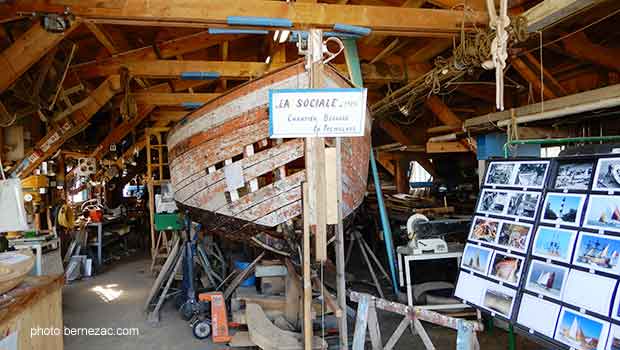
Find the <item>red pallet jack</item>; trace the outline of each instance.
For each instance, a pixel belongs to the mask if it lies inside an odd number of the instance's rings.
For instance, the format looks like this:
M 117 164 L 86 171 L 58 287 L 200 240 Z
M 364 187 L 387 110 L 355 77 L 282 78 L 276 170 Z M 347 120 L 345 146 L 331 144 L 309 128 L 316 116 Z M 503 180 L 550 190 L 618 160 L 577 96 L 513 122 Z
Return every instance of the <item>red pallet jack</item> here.
M 199 339 L 207 339 L 212 332 L 212 339 L 213 343 L 228 343 L 232 338 L 228 332 L 228 323 L 225 300 L 222 292 L 210 292 L 206 293 L 201 293 L 197 296 L 200 302 L 210 302 L 211 306 L 211 317 L 209 318 L 205 316 L 199 317 L 195 317 L 191 325 L 195 337 Z

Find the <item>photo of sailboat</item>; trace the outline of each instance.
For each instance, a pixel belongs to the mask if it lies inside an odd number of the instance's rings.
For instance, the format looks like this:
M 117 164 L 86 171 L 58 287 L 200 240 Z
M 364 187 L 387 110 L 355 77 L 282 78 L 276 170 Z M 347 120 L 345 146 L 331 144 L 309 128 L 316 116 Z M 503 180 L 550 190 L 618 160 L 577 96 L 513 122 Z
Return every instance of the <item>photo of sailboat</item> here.
M 482 247 L 470 244 L 467 244 L 464 251 L 462 260 L 461 267 L 472 270 L 479 273 L 486 275 L 491 258 L 492 250 L 487 248 Z
M 609 326 L 608 323 L 563 307 L 560 317 L 560 321 L 557 327 L 555 338 L 565 344 L 579 350 L 585 350 L 602 349 L 606 341 L 606 332 Z
M 560 229 L 552 227 L 539 226 L 535 235 L 532 254 L 544 258 L 561 261 L 566 263 L 570 262 L 572 255 L 574 243 L 576 239 L 577 233 L 576 231 Z
M 583 203 L 585 199 L 585 195 L 575 194 L 553 193 L 548 193 L 544 205 L 544 209 L 542 221 L 545 222 L 572 225 L 578 225 L 581 218 Z
M 497 243 L 497 237 L 498 229 L 500 222 L 500 220 L 476 216 L 473 221 L 473 223 L 470 234 L 469 239 L 476 241 L 486 242 L 491 243 Z
M 549 163 L 547 162 L 524 162 L 520 163 L 517 171 L 517 175 L 515 179 L 515 185 L 521 187 L 541 188 L 544 184 Z
M 573 260 L 573 264 L 597 270 L 615 274 L 620 274 L 620 268 L 619 264 L 620 260 L 620 238 L 605 235 L 593 234 L 582 232 L 579 236 L 577 244 L 577 248 L 575 256 Z
M 526 288 L 527 289 L 535 293 L 540 294 L 554 298 L 561 299 L 562 294 L 568 272 L 567 268 L 542 262 L 537 260 L 532 260 L 527 279 Z
M 620 232 L 620 196 L 600 195 L 591 195 L 586 212 L 585 226 L 596 229 L 600 229 Z
M 592 162 L 585 162 L 583 163 L 568 163 L 559 165 L 558 168 L 554 187 L 557 189 L 567 189 L 584 190 L 589 188 L 593 167 Z
M 496 251 L 493 257 L 489 276 L 513 285 L 518 285 L 521 275 L 523 262 L 523 258 L 517 256 Z
M 524 252 L 528 247 L 531 229 L 531 225 L 522 223 L 516 223 L 506 221 L 502 223 L 498 240 L 498 244 L 505 247 L 509 249 L 516 250 Z
M 598 160 L 595 176 L 595 180 L 593 190 L 605 191 L 614 190 L 620 190 L 620 158 L 603 158 Z

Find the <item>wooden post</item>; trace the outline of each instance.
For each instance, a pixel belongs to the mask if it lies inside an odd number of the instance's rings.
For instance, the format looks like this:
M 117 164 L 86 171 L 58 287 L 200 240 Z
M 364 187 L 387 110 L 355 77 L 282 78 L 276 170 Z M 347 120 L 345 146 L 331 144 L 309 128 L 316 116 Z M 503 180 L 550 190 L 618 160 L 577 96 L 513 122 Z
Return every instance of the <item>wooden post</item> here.
M 315 237 L 315 257 L 316 261 L 325 261 L 327 257 L 326 224 L 327 220 L 326 213 L 326 205 L 325 158 L 325 144 L 323 138 L 311 137 L 306 139 L 305 161 L 308 186 L 308 193 L 309 225 Z M 323 64 L 322 30 L 318 29 L 310 29 L 308 39 L 308 50 L 306 60 L 310 67 L 310 88 L 321 88 L 323 84 L 322 80 Z
M 154 259 L 157 253 L 156 250 L 156 239 L 155 235 L 154 216 L 155 215 L 154 190 L 153 179 L 148 177 L 147 182 L 149 197 L 149 207 L 150 223 L 151 245 L 151 254 Z
M 312 297 L 310 269 L 310 235 L 309 222 L 308 218 L 310 213 L 307 209 L 309 200 L 309 187 L 307 183 L 303 183 L 303 218 L 304 222 L 303 227 L 303 255 L 302 259 L 303 273 L 303 327 L 304 349 L 312 349 L 312 337 L 313 339 L 311 309 Z
M 334 246 L 335 250 L 337 278 L 337 297 L 338 305 L 342 311 L 342 315 L 338 319 L 338 323 L 340 338 L 340 350 L 348 349 L 348 338 L 346 292 L 345 270 L 344 249 L 344 230 L 342 220 L 342 209 L 341 205 L 342 201 L 342 175 L 341 152 L 341 139 L 339 136 L 336 140 L 336 165 L 337 201 L 337 213 L 336 238 Z

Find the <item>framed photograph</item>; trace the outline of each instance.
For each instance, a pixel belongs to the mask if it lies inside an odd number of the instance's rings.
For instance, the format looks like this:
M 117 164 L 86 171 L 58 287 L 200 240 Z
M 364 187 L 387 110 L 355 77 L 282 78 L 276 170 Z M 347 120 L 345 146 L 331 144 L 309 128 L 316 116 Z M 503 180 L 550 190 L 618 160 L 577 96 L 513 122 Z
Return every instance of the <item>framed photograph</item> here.
M 476 216 L 473 220 L 472 226 L 470 232 L 469 239 L 475 241 L 496 244 L 498 237 L 498 231 L 501 220 L 490 218 Z
M 535 235 L 532 254 L 544 258 L 569 263 L 572 257 L 574 245 L 577 235 L 577 231 L 561 229 L 552 227 L 543 226 L 539 226 Z
M 513 217 L 534 220 L 535 218 L 539 203 L 541 194 L 537 192 L 513 191 L 509 195 L 508 207 L 506 211 L 505 215 Z
M 564 290 L 569 269 L 565 267 L 546 263 L 536 260 L 532 260 L 529 270 L 525 287 L 528 290 L 532 292 L 560 300 L 562 299 L 562 294 Z
M 620 275 L 620 238 L 604 235 L 581 232 L 578 237 L 573 260 L 573 265 L 580 266 L 588 269 L 592 269 L 617 275 Z
M 564 307 L 561 311 L 555 334 L 555 339 L 577 350 L 604 350 L 606 344 L 609 328 L 609 323 Z
M 582 190 L 586 190 L 589 189 L 592 176 L 593 164 L 590 160 L 590 162 L 580 162 L 559 164 L 554 184 L 554 189 Z
M 528 247 L 531 235 L 532 225 L 525 223 L 519 223 L 508 221 L 503 221 L 500 230 L 498 240 L 499 245 L 511 250 L 514 250 L 525 253 Z
M 581 194 L 553 193 L 547 193 L 543 207 L 543 213 L 541 221 L 546 223 L 579 226 L 584 202 L 585 200 L 585 195 Z
M 482 297 L 482 306 L 490 311 L 501 315 L 507 318 L 511 317 L 513 307 L 516 294 L 515 290 L 499 285 L 490 284 L 483 292 Z
M 557 320 L 561 309 L 560 305 L 539 298 L 528 294 L 523 294 L 516 322 L 527 328 L 542 334 L 550 338 L 553 338 Z
M 598 191 L 620 191 L 620 158 L 601 158 L 598 162 L 594 178 L 593 190 Z
M 495 251 L 493 256 L 489 274 L 489 276 L 503 282 L 514 286 L 518 285 L 522 274 L 522 270 L 524 262 L 523 258 L 512 254 L 508 254 L 503 252 Z
M 517 162 L 491 162 L 485 181 L 485 185 L 494 186 L 508 186 L 514 184 L 514 177 L 516 176 Z
M 467 244 L 464 250 L 463 257 L 461 263 L 461 267 L 478 273 L 486 275 L 488 270 L 489 265 L 492 257 L 493 250 L 483 247 L 471 244 Z
M 606 347 L 604 348 L 607 350 L 620 350 L 620 326 L 613 324 L 612 324 L 610 329 Z
M 482 303 L 481 295 L 481 291 L 485 289 L 491 282 L 487 280 L 465 272 L 461 272 L 458 279 L 457 284 L 455 291 L 455 295 L 456 297 L 469 302 L 476 305 L 480 306 Z
M 612 278 L 602 276 L 574 269 L 571 269 L 568 276 L 563 296 L 563 302 L 606 316 L 609 316 L 614 291 L 616 288 L 616 280 Z
M 478 206 L 477 211 L 481 213 L 501 215 L 504 214 L 508 207 L 509 201 L 509 197 L 512 192 L 507 190 L 497 190 L 483 189 Z
M 595 229 L 620 232 L 620 195 L 590 195 L 588 205 L 587 204 L 586 216 L 584 226 Z
M 526 161 L 524 162 L 520 162 L 517 169 L 517 173 L 515 177 L 514 184 L 516 187 L 541 189 L 544 185 L 549 165 L 549 161 Z

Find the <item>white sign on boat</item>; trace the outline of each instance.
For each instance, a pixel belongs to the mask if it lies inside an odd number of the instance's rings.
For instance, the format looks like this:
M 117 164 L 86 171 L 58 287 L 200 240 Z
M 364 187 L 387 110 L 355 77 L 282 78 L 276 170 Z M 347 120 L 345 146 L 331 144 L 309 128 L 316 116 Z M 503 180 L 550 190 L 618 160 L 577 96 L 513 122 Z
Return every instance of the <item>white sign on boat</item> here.
M 362 88 L 337 88 L 333 89 L 292 89 L 270 90 L 269 116 L 270 138 L 325 137 L 344 137 L 363 136 L 365 129 L 366 107 L 367 90 Z

